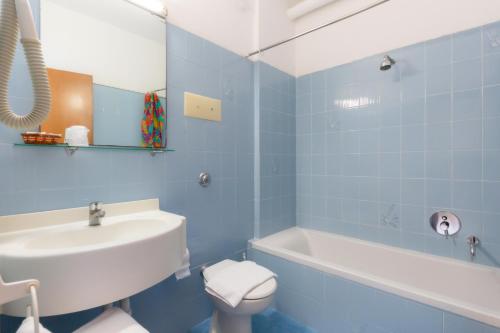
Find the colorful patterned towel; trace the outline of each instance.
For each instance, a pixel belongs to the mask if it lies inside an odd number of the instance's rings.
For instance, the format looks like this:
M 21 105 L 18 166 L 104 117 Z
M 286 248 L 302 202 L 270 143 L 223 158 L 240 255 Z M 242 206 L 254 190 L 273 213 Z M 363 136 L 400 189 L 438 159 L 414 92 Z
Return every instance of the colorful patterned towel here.
M 163 138 L 163 134 L 165 123 L 165 112 L 157 93 L 146 93 L 145 98 L 145 102 L 144 113 L 141 125 L 142 137 L 144 147 L 153 147 L 158 148 L 164 146 Z

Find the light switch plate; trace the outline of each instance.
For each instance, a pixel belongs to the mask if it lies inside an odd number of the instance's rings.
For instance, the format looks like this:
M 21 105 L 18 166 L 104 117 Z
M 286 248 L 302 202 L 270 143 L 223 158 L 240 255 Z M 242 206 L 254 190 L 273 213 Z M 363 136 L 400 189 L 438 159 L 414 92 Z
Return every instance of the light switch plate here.
M 221 100 L 208 97 L 187 92 L 184 92 L 184 115 L 187 117 L 202 119 L 213 121 L 221 121 Z

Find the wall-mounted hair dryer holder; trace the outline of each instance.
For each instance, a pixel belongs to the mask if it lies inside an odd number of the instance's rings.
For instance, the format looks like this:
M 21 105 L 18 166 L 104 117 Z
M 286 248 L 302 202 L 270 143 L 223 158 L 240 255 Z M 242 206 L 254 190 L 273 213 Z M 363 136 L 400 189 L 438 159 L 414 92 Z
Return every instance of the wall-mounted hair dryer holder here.
M 38 127 L 45 119 L 50 110 L 51 104 L 51 93 L 48 78 L 47 70 L 44 62 L 41 44 L 38 38 L 31 8 L 28 0 L 2 0 L 1 4 L 0 23 L 0 121 L 9 127 L 17 129 L 28 129 Z M 19 115 L 13 112 L 9 104 L 9 96 L 8 92 L 10 76 L 11 75 L 18 39 L 19 30 L 21 34 L 21 43 L 24 49 L 31 77 L 34 95 L 33 109 L 30 113 L 23 115 Z

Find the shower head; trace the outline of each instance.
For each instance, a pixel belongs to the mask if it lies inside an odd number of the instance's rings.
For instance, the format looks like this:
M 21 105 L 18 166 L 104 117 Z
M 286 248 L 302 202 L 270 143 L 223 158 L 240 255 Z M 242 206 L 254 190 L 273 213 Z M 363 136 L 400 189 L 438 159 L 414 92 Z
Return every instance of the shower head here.
M 380 70 L 382 71 L 386 71 L 390 69 L 391 69 L 392 65 L 393 65 L 396 63 L 395 60 L 390 57 L 391 56 L 385 55 L 387 56 L 384 56 L 383 60 L 380 65 Z

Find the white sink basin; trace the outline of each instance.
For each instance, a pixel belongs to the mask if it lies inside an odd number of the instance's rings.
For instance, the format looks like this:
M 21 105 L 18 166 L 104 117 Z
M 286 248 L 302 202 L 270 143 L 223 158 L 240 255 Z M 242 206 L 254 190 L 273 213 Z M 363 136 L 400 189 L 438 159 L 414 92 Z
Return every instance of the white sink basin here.
M 39 299 L 41 316 L 48 316 L 75 312 L 107 304 L 133 295 L 154 285 L 168 277 L 180 268 L 186 248 L 186 221 L 184 217 L 160 211 L 157 199 L 136 202 L 105 205 L 106 216 L 102 221 L 102 226 L 88 227 L 88 207 L 47 212 L 0 217 L 0 274 L 7 283 L 27 279 L 36 279 L 40 281 Z M 2 306 L 1 312 L 13 316 L 24 316 L 29 302 L 25 299 Z

